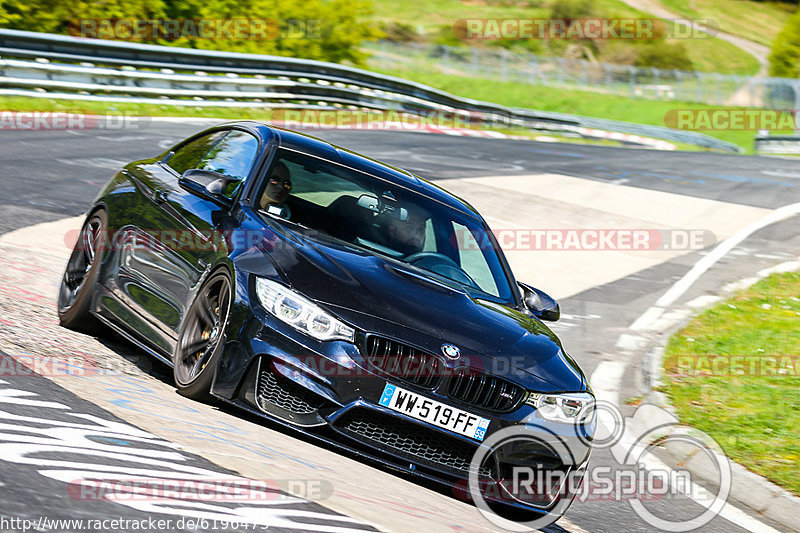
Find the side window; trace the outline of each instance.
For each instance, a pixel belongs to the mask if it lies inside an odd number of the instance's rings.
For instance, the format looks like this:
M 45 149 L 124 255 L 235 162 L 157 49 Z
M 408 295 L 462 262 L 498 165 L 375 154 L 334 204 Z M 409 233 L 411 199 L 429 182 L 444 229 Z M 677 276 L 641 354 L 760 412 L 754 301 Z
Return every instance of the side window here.
M 482 290 L 494 296 L 498 296 L 498 289 L 495 280 L 483 251 L 481 248 L 486 244 L 479 243 L 475 236 L 470 229 L 453 221 L 454 232 L 459 248 L 460 266 L 478 285 Z
M 219 131 L 203 136 L 188 143 L 177 149 L 169 158 L 166 162 L 167 165 L 180 175 L 190 169 L 197 168 L 199 162 L 209 151 L 219 139 L 225 135 L 225 131 Z
M 196 168 L 213 171 L 236 179 L 230 183 L 223 193 L 228 197 L 232 197 L 237 187 L 248 175 L 257 155 L 258 147 L 258 142 L 256 138 L 248 133 L 237 131 L 231 131 L 211 148 L 200 161 Z
M 436 237 L 433 224 L 433 219 L 429 218 L 426 222 L 425 235 L 424 245 L 421 251 L 437 251 Z

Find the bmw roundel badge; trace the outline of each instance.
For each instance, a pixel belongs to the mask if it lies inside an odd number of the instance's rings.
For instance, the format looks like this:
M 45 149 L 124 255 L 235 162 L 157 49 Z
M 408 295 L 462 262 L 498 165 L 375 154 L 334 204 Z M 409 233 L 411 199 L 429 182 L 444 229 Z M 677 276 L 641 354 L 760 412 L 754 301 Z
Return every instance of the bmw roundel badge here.
M 443 344 L 441 347 L 442 353 L 446 356 L 451 359 L 456 359 L 460 357 L 460 352 L 459 348 L 454 345 L 450 344 Z

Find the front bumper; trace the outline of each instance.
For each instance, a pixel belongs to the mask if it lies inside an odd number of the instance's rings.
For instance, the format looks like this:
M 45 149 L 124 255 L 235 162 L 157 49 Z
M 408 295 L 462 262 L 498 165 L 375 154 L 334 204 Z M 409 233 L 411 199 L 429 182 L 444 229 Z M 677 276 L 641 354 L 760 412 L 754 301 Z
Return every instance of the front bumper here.
M 448 395 L 446 380 L 426 389 L 374 366 L 364 354 L 364 346 L 342 341 L 315 341 L 269 315 L 258 307 L 248 305 L 229 332 L 212 390 L 219 398 L 267 418 L 311 433 L 328 441 L 344 443 L 347 448 L 397 470 L 452 486 L 456 496 L 464 496 L 473 456 L 483 446 L 481 441 L 451 432 L 380 405 L 385 385 L 389 383 L 490 420 L 485 439 L 507 428 L 528 427 L 537 442 L 502 444 L 475 472 L 483 483 L 495 484 L 484 493 L 487 499 L 507 505 L 546 512 L 564 498 L 574 498 L 574 484 L 526 497 L 509 489 L 503 482 L 515 478 L 515 469 L 524 468 L 531 472 L 559 473 L 566 477 L 581 475 L 588 461 L 594 427 L 548 422 L 540 418 L 531 406 L 518 401 L 511 410 L 499 411 L 455 401 Z M 554 441 L 571 452 L 568 461 L 549 443 Z

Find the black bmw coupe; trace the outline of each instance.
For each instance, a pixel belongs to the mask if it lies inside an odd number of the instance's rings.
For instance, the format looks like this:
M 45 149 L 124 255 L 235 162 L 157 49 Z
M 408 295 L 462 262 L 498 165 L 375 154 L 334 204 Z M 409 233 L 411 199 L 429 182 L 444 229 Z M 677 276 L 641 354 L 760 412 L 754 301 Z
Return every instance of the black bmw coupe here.
M 594 398 L 583 373 L 543 321 L 559 319 L 559 305 L 543 292 L 516 281 L 490 229 L 473 207 L 422 178 L 302 134 L 247 121 L 223 124 L 197 134 L 154 158 L 132 162 L 119 171 L 95 199 L 68 263 L 59 292 L 58 311 L 63 327 L 86 330 L 103 323 L 173 368 L 176 387 L 183 395 L 202 400 L 213 398 L 308 433 L 399 470 L 437 482 L 457 485 L 472 475 L 484 488 L 495 484 L 482 495 L 493 504 L 553 518 L 561 516 L 575 495 L 561 486 L 537 490 L 527 483 L 527 497 L 505 480 L 518 480 L 517 467 L 540 473 L 582 474 L 588 460 L 594 428 Z M 509 428 L 526 429 L 542 438 L 494 443 L 488 453 L 477 454 L 495 434 Z M 569 442 L 569 459 L 546 444 L 554 439 Z

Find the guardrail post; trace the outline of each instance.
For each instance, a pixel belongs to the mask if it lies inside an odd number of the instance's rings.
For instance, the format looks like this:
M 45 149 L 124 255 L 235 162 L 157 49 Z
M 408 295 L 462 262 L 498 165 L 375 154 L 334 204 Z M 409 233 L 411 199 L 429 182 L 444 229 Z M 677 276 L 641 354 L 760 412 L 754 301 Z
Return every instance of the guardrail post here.
M 628 75 L 629 91 L 629 95 L 632 99 L 636 97 L 636 68 L 632 66 L 628 66 Z
M 792 81 L 792 88 L 794 92 L 794 108 L 792 114 L 795 126 L 795 134 L 800 133 L 800 128 L 798 128 L 797 120 L 798 116 L 798 112 L 800 112 L 800 82 L 796 81 Z
M 381 70 L 388 70 L 387 66 L 388 54 L 387 45 L 385 41 L 382 41 L 380 47 L 380 52 L 379 50 L 380 58 L 379 62 Z
M 655 86 L 655 91 L 656 99 L 660 100 L 663 99 L 661 95 L 661 88 L 659 87 L 660 83 L 660 69 L 653 67 L 651 71 L 653 75 L 653 83 Z
M 704 87 L 703 87 L 705 75 L 702 73 L 698 73 L 697 75 L 696 102 L 703 102 L 703 93 Z

